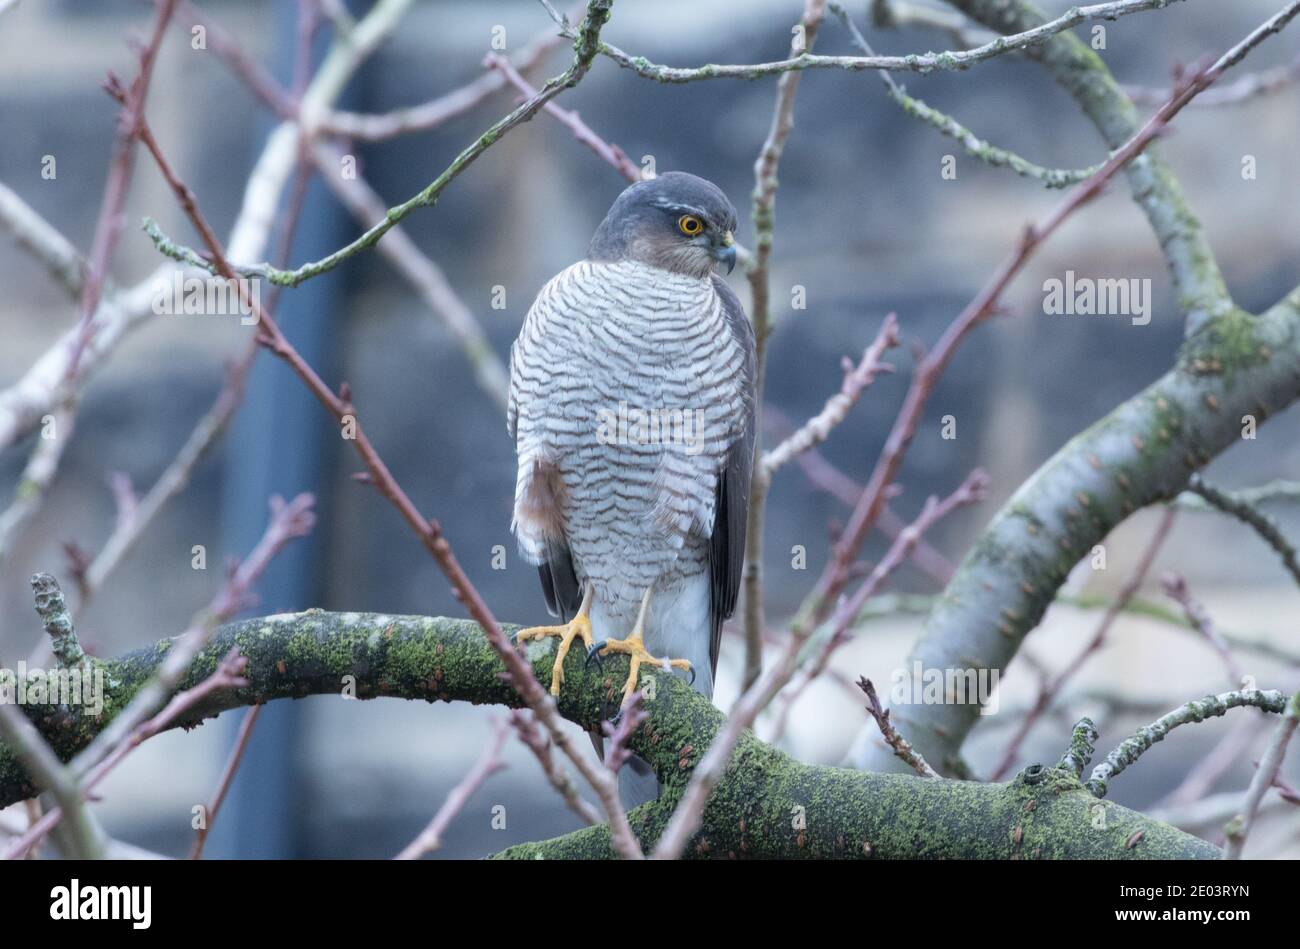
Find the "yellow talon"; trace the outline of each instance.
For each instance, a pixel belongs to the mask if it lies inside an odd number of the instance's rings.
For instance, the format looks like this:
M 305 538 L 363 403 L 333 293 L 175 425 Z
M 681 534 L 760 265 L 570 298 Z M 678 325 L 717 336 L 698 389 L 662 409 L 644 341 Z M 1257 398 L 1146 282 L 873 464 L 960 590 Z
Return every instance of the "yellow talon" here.
M 602 655 L 612 653 L 627 654 L 630 658 L 629 674 L 623 690 L 623 704 L 629 700 L 638 685 L 639 669 L 643 662 L 666 669 L 680 669 L 690 671 L 691 663 L 684 659 L 660 659 L 647 652 L 640 633 L 634 632 L 622 640 L 610 640 L 604 643 L 600 651 Z
M 540 626 L 523 629 L 516 634 L 516 641 L 520 643 L 533 639 L 541 639 L 549 637 L 559 637 L 560 641 L 553 667 L 550 693 L 558 699 L 564 678 L 563 665 L 574 639 L 580 637 L 585 647 L 590 648 L 593 640 L 589 614 L 593 590 L 589 588 L 578 613 L 567 624 L 555 626 Z
M 608 640 L 601 645 L 600 654 L 617 653 L 626 654 L 631 658 L 628 677 L 624 687 L 622 703 L 626 703 L 637 687 L 640 667 L 643 662 L 658 666 L 667 670 L 676 669 L 691 670 L 691 663 L 684 659 L 660 659 L 647 652 L 642 638 L 650 597 L 650 589 L 643 596 L 636 622 L 628 637 L 622 640 Z

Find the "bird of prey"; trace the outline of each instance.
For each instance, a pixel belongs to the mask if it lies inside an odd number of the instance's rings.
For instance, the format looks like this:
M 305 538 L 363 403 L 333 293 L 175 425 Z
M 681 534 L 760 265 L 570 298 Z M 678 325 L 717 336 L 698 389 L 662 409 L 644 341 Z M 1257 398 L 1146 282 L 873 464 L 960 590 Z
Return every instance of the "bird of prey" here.
M 719 187 L 691 174 L 672 172 L 633 184 L 621 193 L 594 234 L 586 258 L 559 273 L 541 289 L 512 348 L 508 418 L 518 457 L 513 526 L 523 556 L 538 567 L 548 608 L 563 624 L 523 629 L 516 640 L 560 637 L 550 689 L 559 696 L 565 657 L 576 637 L 592 656 L 620 653 L 631 657 L 622 699 L 632 697 L 643 664 L 691 672 L 693 687 L 711 697 L 723 622 L 735 608 L 744 557 L 747 507 L 754 450 L 754 339 L 743 306 L 713 266 L 734 267 L 736 211 Z

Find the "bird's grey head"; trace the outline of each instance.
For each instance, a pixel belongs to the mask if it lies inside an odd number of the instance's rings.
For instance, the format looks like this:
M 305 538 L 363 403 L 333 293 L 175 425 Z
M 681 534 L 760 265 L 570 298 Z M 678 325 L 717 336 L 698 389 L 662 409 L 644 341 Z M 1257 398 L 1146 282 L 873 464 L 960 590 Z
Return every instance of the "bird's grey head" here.
M 595 233 L 589 249 L 588 259 L 602 261 L 635 261 L 663 269 L 702 278 L 708 276 L 715 261 L 724 264 L 729 274 L 734 266 L 736 254 L 733 235 L 738 221 L 735 208 L 719 188 L 705 179 L 684 172 L 667 172 L 654 178 L 633 184 L 621 193 Z

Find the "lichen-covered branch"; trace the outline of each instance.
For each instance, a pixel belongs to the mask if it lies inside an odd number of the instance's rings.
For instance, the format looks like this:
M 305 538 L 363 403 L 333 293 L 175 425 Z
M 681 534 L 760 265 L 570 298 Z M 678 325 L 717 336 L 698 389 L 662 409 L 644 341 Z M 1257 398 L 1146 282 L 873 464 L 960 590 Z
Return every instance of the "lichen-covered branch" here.
M 63 593 L 54 577 L 46 573 L 36 573 L 30 581 L 33 590 L 36 610 L 46 632 L 51 637 L 51 648 L 61 667 L 69 669 L 82 666 L 86 658 L 75 632 L 74 624 Z
M 1094 743 L 1100 735 L 1091 719 L 1085 717 L 1078 722 L 1073 729 L 1070 744 L 1057 766 L 1069 771 L 1077 777 L 1081 777 L 1083 771 L 1090 762 L 1095 751 Z
M 1219 850 L 1207 843 L 1117 805 L 1097 801 L 1066 771 L 1033 767 L 1005 785 L 989 785 L 888 774 L 869 774 L 803 764 L 745 733 L 708 805 L 687 855 L 754 857 L 1214 858 Z M 211 692 L 171 725 L 190 727 L 223 711 L 281 699 L 330 694 L 341 701 L 382 697 L 518 705 L 523 701 L 503 676 L 504 666 L 477 624 L 466 619 L 313 611 L 248 619 L 220 627 L 194 661 L 179 688 L 192 688 L 210 676 L 233 647 L 248 661 L 242 674 L 248 685 Z M 723 714 L 679 679 L 660 677 L 655 699 L 646 703 L 649 720 L 630 739 L 630 749 L 651 764 L 666 787 L 662 799 L 631 812 L 632 827 L 646 846 L 655 842 L 695 766 L 725 721 Z M 24 710 L 64 761 L 85 747 L 152 677 L 175 643 L 164 640 L 118 658 L 89 661 L 105 673 L 105 711 L 98 719 L 74 707 L 29 706 Z M 607 709 L 606 697 L 627 670 L 621 656 L 589 669 L 577 651 L 569 656 L 559 712 L 585 728 L 597 726 Z M 604 824 L 549 841 L 510 848 L 503 857 L 614 856 Z M 0 745 L 0 808 L 30 796 L 35 788 L 9 747 Z M 549 678 L 555 643 L 530 644 L 528 658 L 536 675 Z M 1098 806 L 1107 810 L 1104 830 L 1091 818 Z M 1136 830 L 1143 831 L 1138 846 L 1125 846 Z
M 1097 19 L 1116 19 L 1121 16 L 1166 7 L 1180 0 L 1113 0 L 1109 2 L 1071 8 L 1055 20 L 1032 23 L 1012 35 L 999 36 L 987 43 L 970 49 L 899 56 L 847 56 L 803 54 L 772 62 L 729 65 L 709 64 L 697 67 L 676 67 L 652 63 L 643 56 L 633 56 L 608 43 L 599 42 L 599 51 L 622 67 L 634 71 L 640 76 L 663 83 L 679 83 L 726 78 L 750 80 L 809 69 L 839 69 L 852 72 L 881 69 L 925 73 L 941 70 L 962 70 L 1013 51 L 1031 49 L 1084 22 Z M 572 35 L 572 29 L 566 26 L 567 35 Z
M 918 99 L 909 95 L 887 70 L 879 70 L 879 74 L 891 99 L 907 114 L 930 125 L 944 135 L 960 143 L 968 155 L 992 167 L 1006 168 L 1021 176 L 1038 180 L 1050 188 L 1062 188 L 1082 182 L 1100 170 L 1102 163 L 1083 169 L 1054 169 L 1038 165 L 1009 150 L 990 144 L 954 118 Z M 829 6 L 849 33 L 853 43 L 869 57 L 875 53 L 842 4 L 831 2 Z
M 1201 722 L 1211 717 L 1222 716 L 1231 708 L 1253 707 L 1274 713 L 1282 713 L 1286 710 L 1289 696 L 1277 690 L 1241 689 L 1188 702 L 1140 729 L 1108 754 L 1102 762 L 1094 768 L 1086 785 L 1089 791 L 1099 798 L 1106 796 L 1109 781 L 1135 762 L 1154 744 L 1161 741 L 1176 727 Z

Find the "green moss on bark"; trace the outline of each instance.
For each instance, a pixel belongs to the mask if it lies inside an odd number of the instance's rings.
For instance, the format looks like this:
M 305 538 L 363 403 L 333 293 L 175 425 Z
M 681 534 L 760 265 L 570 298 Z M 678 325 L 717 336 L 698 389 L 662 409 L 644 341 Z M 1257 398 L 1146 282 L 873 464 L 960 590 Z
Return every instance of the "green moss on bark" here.
M 1107 803 L 1113 826 L 1099 834 L 1087 820 L 1096 802 L 1072 780 L 1031 786 L 1020 779 L 1004 786 L 859 772 L 804 764 L 746 734 L 705 811 L 703 825 L 687 855 L 702 857 L 1012 857 L 1028 855 L 1062 857 L 1213 856 L 1218 852 L 1204 842 Z M 520 699 L 503 678 L 503 667 L 476 624 L 464 619 L 312 611 L 257 618 L 221 627 L 187 674 L 183 689 L 201 682 L 233 646 L 248 659 L 247 687 L 213 694 L 176 725 L 189 727 L 229 709 L 308 695 L 379 697 L 517 705 Z M 632 738 L 631 747 L 654 768 L 664 785 L 664 797 L 631 813 L 632 826 L 648 848 L 662 831 L 693 770 L 724 722 L 723 714 L 676 677 L 659 675 L 648 719 Z M 107 675 L 106 711 L 97 719 L 73 709 L 26 709 L 61 758 L 70 759 L 137 693 L 172 645 L 165 639 L 117 659 L 91 661 Z M 565 718 L 591 729 L 614 708 L 627 666 L 622 656 L 606 660 L 603 668 L 587 668 L 580 650 L 570 654 L 559 710 Z M 606 828 L 598 827 L 505 852 L 508 857 L 611 857 Z M 28 797 L 35 791 L 7 747 L 0 745 L 0 807 Z M 556 644 L 550 640 L 527 647 L 535 674 L 548 681 Z M 1112 828 L 1143 830 L 1148 846 L 1138 851 L 1122 847 L 1122 834 Z

